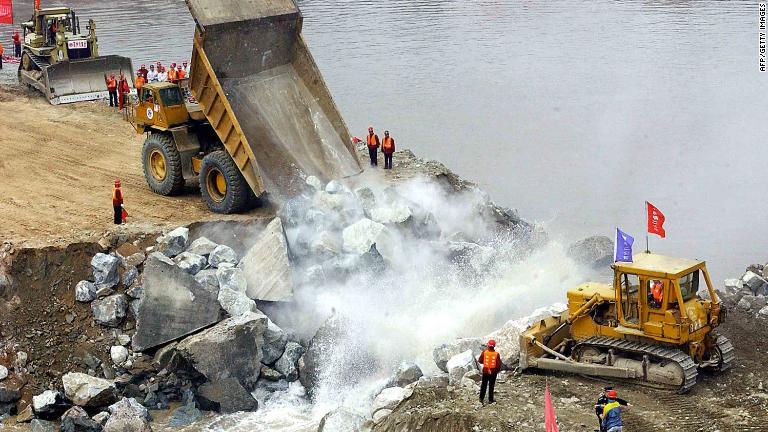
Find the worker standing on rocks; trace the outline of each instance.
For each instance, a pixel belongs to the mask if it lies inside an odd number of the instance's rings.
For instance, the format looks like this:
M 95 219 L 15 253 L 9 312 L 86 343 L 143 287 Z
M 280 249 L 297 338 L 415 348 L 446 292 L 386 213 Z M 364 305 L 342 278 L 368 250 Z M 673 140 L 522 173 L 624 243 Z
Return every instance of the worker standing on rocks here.
M 373 127 L 369 127 L 368 130 L 367 142 L 367 146 L 369 151 L 370 163 L 371 167 L 377 167 L 377 157 L 378 151 L 380 144 L 379 138 L 374 132 Z
M 395 151 L 395 143 L 394 139 L 389 136 L 389 131 L 385 131 L 384 138 L 382 144 L 382 151 L 384 155 L 385 163 L 385 169 L 392 169 L 392 164 L 393 154 Z
M 14 57 L 16 58 L 20 58 L 21 56 L 21 39 L 18 30 L 15 30 L 12 37 L 14 48 Z
M 117 92 L 117 81 L 115 78 L 115 74 L 111 73 L 109 77 L 105 76 L 105 81 L 109 95 L 110 107 L 114 107 L 118 105 Z
M 618 400 L 617 393 L 614 389 L 606 391 L 607 404 L 603 406 L 601 425 L 602 430 L 606 432 L 623 432 L 623 425 L 621 413 L 621 405 Z
M 495 403 L 494 394 L 494 389 L 497 375 L 501 369 L 502 365 L 501 359 L 499 353 L 495 351 L 496 344 L 495 340 L 489 340 L 487 347 L 481 354 L 478 359 L 478 362 L 483 365 L 481 386 L 479 399 L 483 404 L 487 388 L 488 394 L 488 400 L 490 404 Z
M 123 202 L 124 198 L 120 179 L 115 179 L 112 197 L 114 213 L 114 224 L 118 225 L 122 224 L 123 220 Z

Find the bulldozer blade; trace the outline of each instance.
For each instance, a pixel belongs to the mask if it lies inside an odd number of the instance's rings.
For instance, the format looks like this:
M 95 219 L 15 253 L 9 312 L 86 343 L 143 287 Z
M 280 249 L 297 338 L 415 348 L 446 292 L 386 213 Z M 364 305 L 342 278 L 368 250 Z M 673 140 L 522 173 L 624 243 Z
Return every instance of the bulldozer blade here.
M 117 77 L 121 71 L 129 81 L 130 88 L 134 89 L 134 80 L 132 63 L 129 58 L 113 55 L 89 59 L 68 61 L 61 62 L 47 67 L 43 70 L 42 78 L 48 98 L 53 105 L 107 98 L 108 96 L 104 75 L 114 73 Z

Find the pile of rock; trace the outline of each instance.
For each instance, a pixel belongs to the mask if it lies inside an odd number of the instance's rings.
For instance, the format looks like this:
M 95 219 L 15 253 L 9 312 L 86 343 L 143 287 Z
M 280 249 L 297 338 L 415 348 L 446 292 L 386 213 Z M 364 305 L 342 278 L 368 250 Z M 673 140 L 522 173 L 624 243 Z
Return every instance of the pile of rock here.
M 746 312 L 754 313 L 756 317 L 768 318 L 768 281 L 766 277 L 766 266 L 758 264 L 753 264 L 748 267 L 740 279 L 726 279 L 724 283 L 724 287 L 717 289 L 717 292 L 723 302 L 730 307 L 735 307 Z

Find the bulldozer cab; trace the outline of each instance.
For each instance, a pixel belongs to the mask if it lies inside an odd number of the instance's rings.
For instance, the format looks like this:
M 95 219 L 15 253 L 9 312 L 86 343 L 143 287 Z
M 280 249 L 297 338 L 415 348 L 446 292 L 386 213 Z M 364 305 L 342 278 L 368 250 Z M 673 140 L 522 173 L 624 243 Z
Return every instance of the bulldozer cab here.
M 145 84 L 139 91 L 135 115 L 136 129 L 142 132 L 148 128 L 164 131 L 176 126 L 183 125 L 189 121 L 189 113 L 186 106 L 186 99 L 180 85 L 175 83 L 163 82 Z
M 711 304 L 718 304 L 717 296 L 713 288 L 704 262 L 693 260 L 669 257 L 647 253 L 636 255 L 634 263 L 615 263 L 614 268 L 614 283 L 618 320 L 619 324 L 626 333 L 638 332 L 646 336 L 657 337 L 677 341 L 707 325 Z M 711 302 L 698 299 L 697 294 L 702 278 L 706 283 Z

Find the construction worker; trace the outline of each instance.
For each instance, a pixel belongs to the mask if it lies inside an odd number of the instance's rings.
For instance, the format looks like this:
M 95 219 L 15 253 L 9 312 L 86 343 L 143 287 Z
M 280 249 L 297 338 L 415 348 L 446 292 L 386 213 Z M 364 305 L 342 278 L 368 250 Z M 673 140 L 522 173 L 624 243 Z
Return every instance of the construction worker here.
M 186 78 L 186 73 L 180 64 L 179 66 L 178 64 L 176 74 L 177 82 Z
M 18 30 L 15 30 L 12 37 L 13 42 L 14 46 L 14 57 L 16 58 L 20 58 L 21 56 L 21 38 L 19 33 Z
M 172 64 L 168 72 L 168 81 L 172 83 L 176 83 L 178 82 L 176 66 L 175 64 Z
M 627 406 L 629 405 L 627 401 L 618 397 L 613 387 L 607 385 L 604 390 L 600 397 L 599 397 L 595 406 L 595 411 L 599 421 L 600 425 L 600 432 L 606 432 L 602 425 L 604 407 L 610 402 L 609 392 L 613 392 L 614 400 L 622 406 Z
M 382 151 L 384 155 L 385 161 L 385 169 L 392 169 L 392 162 L 393 154 L 395 151 L 395 143 L 394 139 L 389 136 L 389 131 L 385 131 L 384 138 L 382 144 Z
M 115 78 L 115 74 L 111 73 L 108 78 L 105 73 L 105 81 L 109 95 L 110 107 L 114 107 L 118 105 L 117 90 L 117 81 Z
M 140 70 L 139 68 L 139 73 L 144 76 L 145 80 L 146 80 L 148 72 L 148 70 L 144 64 L 142 64 Z
M 158 73 L 155 69 L 155 65 L 149 65 L 149 70 L 146 76 L 147 82 L 157 82 L 158 78 Z
M 121 188 L 121 183 L 120 179 L 116 179 L 114 183 L 112 198 L 114 213 L 114 224 L 118 225 L 123 222 L 123 207 L 124 197 L 123 192 Z
M 371 167 L 377 167 L 377 153 L 380 146 L 379 138 L 374 132 L 373 127 L 368 127 L 368 133 L 367 140 L 366 140 L 370 158 L 370 163 Z
M 2 43 L 0 41 L 0 71 L 3 67 L 2 58 L 4 50 Z
M 137 75 L 135 83 L 135 86 L 138 92 L 141 89 L 146 82 L 146 79 L 144 73 L 143 75 L 140 69 L 138 72 L 137 70 Z
M 157 79 L 159 82 L 163 82 L 168 81 L 168 76 L 167 74 L 164 66 L 160 66 Z
M 183 61 L 183 65 L 182 69 L 185 73 L 185 75 L 189 75 L 190 70 L 187 61 Z
M 124 75 L 120 72 L 118 84 L 119 102 L 119 109 L 123 110 L 127 102 L 127 98 L 130 92 L 130 87 L 127 80 Z
M 601 430 L 608 432 L 623 432 L 623 423 L 621 413 L 621 404 L 618 400 L 617 393 L 614 389 L 606 391 L 607 402 L 603 407 L 601 421 Z
M 480 355 L 477 362 L 483 365 L 481 386 L 479 399 L 483 404 L 487 388 L 488 392 L 488 400 L 490 404 L 494 404 L 494 388 L 498 372 L 502 369 L 502 364 L 500 356 L 495 350 L 496 343 L 495 340 L 489 340 L 487 347 Z
M 663 291 L 664 287 L 663 283 L 659 280 L 654 280 L 650 282 L 651 287 L 649 295 L 649 306 L 656 309 L 661 308 L 663 297 Z

